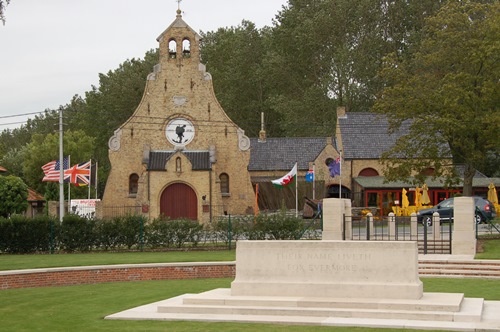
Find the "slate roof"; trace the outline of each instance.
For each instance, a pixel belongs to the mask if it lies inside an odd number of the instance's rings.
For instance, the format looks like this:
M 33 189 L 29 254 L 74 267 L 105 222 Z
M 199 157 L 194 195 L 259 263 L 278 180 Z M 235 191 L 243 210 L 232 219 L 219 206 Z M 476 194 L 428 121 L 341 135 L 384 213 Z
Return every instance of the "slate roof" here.
M 211 170 L 211 165 L 210 160 L 209 151 L 181 151 L 190 161 L 192 165 L 192 170 Z M 148 169 L 150 171 L 165 171 L 165 164 L 176 151 L 151 151 L 149 156 Z
M 250 150 L 251 148 L 250 161 L 248 167 L 248 171 L 260 171 L 285 170 L 290 171 L 296 162 L 298 163 L 298 170 L 308 170 L 310 162 L 314 161 L 327 145 L 327 137 L 299 137 L 297 138 L 267 138 L 265 142 L 259 142 L 257 138 L 250 138 Z
M 405 188 L 414 187 L 416 186 L 409 183 L 410 182 L 400 181 L 393 181 L 384 183 L 384 176 L 373 176 L 369 177 L 357 177 L 353 180 L 366 189 L 373 188 L 379 189 L 386 188 L 386 189 L 393 188 Z M 474 177 L 473 180 L 473 187 L 488 187 L 489 183 L 493 183 L 497 186 L 500 185 L 500 178 L 494 178 Z M 425 182 L 429 188 L 443 188 L 443 183 L 442 178 L 433 179 L 430 177 L 425 180 Z M 461 180 L 460 183 L 455 186 L 456 188 L 460 188 L 464 185 Z
M 385 116 L 366 112 L 348 112 L 345 117 L 340 117 L 339 122 L 343 145 L 343 157 L 346 159 L 379 159 L 383 153 L 393 146 L 398 138 L 409 133 L 408 125 L 403 125 L 398 133 L 391 135 L 388 134 L 388 122 Z

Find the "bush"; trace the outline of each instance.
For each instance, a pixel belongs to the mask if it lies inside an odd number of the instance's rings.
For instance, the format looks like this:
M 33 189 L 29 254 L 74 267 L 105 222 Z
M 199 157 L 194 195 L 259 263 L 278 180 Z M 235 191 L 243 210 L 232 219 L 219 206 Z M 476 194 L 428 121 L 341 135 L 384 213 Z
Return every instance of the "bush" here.
M 142 248 L 144 241 L 144 218 L 141 216 L 132 215 L 128 215 L 128 216 L 116 218 L 114 220 L 118 225 L 119 243 L 127 247 L 128 250 L 135 246 Z
M 289 215 L 284 211 L 280 211 L 279 213 L 270 215 L 263 215 L 256 219 L 256 228 L 260 229 L 262 233 L 266 234 L 267 238 L 271 240 L 292 240 L 299 239 L 302 233 L 304 228 L 302 219 L 294 216 Z
M 61 225 L 59 238 L 60 248 L 68 252 L 80 251 L 84 252 L 89 251 L 94 247 L 95 241 L 95 233 L 94 231 L 95 221 L 83 218 L 75 214 L 64 215 L 64 217 Z
M 146 230 L 146 240 L 147 244 L 153 248 L 158 248 L 163 247 L 167 248 L 173 246 L 173 230 L 170 224 L 170 220 L 167 218 L 157 218 L 159 219 L 154 219 L 151 223 L 147 225 Z
M 177 248 L 181 248 L 185 244 L 189 242 L 193 247 L 197 246 L 201 236 L 203 230 L 203 226 L 194 220 L 188 219 L 180 219 L 169 222 L 170 227 L 172 228 L 173 240 L 174 243 Z
M 120 219 L 108 220 L 97 219 L 95 222 L 95 228 L 96 246 L 104 250 L 117 249 L 120 245 L 120 232 L 121 226 Z
M 4 218 L 0 218 L 0 252 L 17 253 L 30 253 L 47 251 L 50 249 L 51 239 L 51 219 L 46 217 L 37 217 L 33 219 L 18 215 L 16 215 L 8 219 Z M 55 231 L 52 236 L 52 240 L 55 236 Z

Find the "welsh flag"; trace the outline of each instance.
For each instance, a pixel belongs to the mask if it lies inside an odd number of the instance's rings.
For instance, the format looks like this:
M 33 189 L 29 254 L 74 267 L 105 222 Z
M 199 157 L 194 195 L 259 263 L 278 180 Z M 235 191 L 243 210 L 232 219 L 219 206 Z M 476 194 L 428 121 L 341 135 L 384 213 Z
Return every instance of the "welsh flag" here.
M 272 181 L 273 185 L 277 187 L 282 188 L 288 186 L 288 185 L 293 183 L 296 181 L 297 173 L 297 163 L 295 163 L 295 164 L 291 171 L 284 176 L 279 179 L 275 180 Z

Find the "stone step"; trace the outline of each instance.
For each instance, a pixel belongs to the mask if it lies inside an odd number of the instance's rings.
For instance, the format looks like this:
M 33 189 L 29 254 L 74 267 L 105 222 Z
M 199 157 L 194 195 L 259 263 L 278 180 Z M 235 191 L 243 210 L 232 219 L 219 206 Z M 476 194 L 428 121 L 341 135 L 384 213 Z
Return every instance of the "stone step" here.
M 380 308 L 363 308 L 363 304 L 359 301 L 360 307 L 356 307 L 351 303 L 347 303 L 348 307 L 322 307 L 320 303 L 327 304 L 326 300 L 318 302 L 317 299 L 303 299 L 299 302 L 292 297 L 287 304 L 285 298 L 267 298 L 268 302 L 264 304 L 265 300 L 262 296 L 258 302 L 256 297 L 238 297 L 230 301 L 230 294 L 223 300 L 224 296 L 215 296 L 220 301 L 205 301 L 212 295 L 202 293 L 202 296 L 192 294 L 186 295 L 181 302 L 165 303 L 157 307 L 158 313 L 169 314 L 230 315 L 264 316 L 307 317 L 325 317 L 348 318 L 379 319 L 405 319 L 422 321 L 465 322 L 480 322 L 484 299 L 460 298 L 460 304 L 456 307 L 457 297 L 438 300 L 441 293 L 437 293 L 433 296 L 422 300 L 420 305 L 418 300 L 410 300 L 406 304 L 404 300 L 386 300 L 392 304 L 386 303 Z M 435 306 L 430 310 L 430 299 L 443 303 L 443 307 Z M 341 305 L 340 301 L 334 305 Z M 313 302 L 314 306 L 307 306 Z M 451 306 L 453 310 L 446 310 Z
M 232 296 L 229 289 L 215 289 L 201 294 L 194 295 L 184 298 L 183 303 L 190 305 L 211 305 L 258 306 L 298 307 L 311 308 L 340 308 L 363 309 L 376 309 L 389 310 L 387 309 L 408 310 L 432 311 L 436 310 L 456 312 L 460 310 L 464 295 L 460 293 L 424 293 L 422 297 L 417 300 L 403 299 L 343 298 L 322 298 L 300 297 L 254 296 Z
M 500 278 L 500 262 L 498 263 L 490 261 L 460 261 L 452 262 L 430 261 L 420 261 L 418 267 L 419 276 L 435 276 L 446 277 L 444 276 L 455 277 L 459 276 L 468 277 L 472 277 Z

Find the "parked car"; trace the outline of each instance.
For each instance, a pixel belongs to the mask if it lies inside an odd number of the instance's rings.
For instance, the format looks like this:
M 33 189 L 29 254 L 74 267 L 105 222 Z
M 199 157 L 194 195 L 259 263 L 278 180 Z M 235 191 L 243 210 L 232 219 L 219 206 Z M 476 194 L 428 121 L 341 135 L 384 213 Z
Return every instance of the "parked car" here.
M 447 222 L 453 222 L 454 198 L 450 198 L 442 201 L 438 204 L 431 208 L 421 210 L 417 212 L 417 221 L 428 226 L 432 226 L 432 221 L 433 213 L 438 211 L 440 219 L 440 223 Z M 475 213 L 475 222 L 479 224 L 480 223 L 485 222 L 492 219 L 496 217 L 496 212 L 493 204 L 488 200 L 478 196 L 474 196 L 475 206 L 476 206 Z

